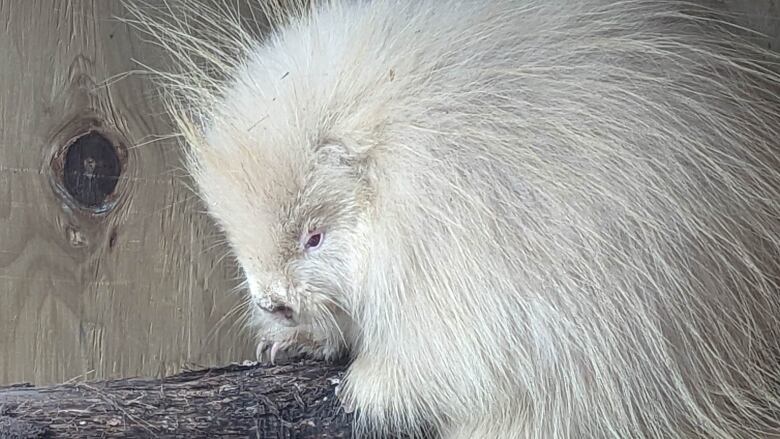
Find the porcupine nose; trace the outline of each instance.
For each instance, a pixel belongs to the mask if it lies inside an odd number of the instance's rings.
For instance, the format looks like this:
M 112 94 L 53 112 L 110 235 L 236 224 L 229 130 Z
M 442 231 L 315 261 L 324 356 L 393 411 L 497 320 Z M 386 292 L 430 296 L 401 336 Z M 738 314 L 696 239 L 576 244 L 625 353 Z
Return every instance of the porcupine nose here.
M 281 319 L 292 321 L 294 316 L 294 312 L 291 307 L 283 304 L 272 303 L 266 307 L 258 305 L 260 309 Z
M 263 311 L 274 316 L 276 318 L 286 324 L 292 324 L 295 319 L 295 311 L 283 298 L 287 296 L 288 288 L 281 282 L 277 281 L 270 285 L 265 292 L 256 302 L 257 307 Z

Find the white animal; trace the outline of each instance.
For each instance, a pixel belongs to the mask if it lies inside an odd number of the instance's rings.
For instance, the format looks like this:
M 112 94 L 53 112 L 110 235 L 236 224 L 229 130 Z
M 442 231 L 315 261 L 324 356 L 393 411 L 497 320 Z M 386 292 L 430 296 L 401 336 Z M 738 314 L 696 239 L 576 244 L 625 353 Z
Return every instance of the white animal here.
M 655 0 L 334 0 L 260 4 L 272 26 L 258 36 L 243 28 L 237 11 L 187 3 L 191 19 L 210 26 L 197 31 L 179 12 L 146 26 L 183 68 L 164 75 L 170 111 L 187 144 L 188 168 L 210 213 L 223 230 L 245 275 L 261 351 L 304 353 L 327 359 L 347 353 L 352 359 L 340 396 L 356 413 L 356 431 L 366 435 L 395 431 L 417 434 L 427 429 L 444 438 L 780 438 L 780 291 L 780 76 L 772 70 L 779 57 L 751 43 L 747 33 L 697 2 Z

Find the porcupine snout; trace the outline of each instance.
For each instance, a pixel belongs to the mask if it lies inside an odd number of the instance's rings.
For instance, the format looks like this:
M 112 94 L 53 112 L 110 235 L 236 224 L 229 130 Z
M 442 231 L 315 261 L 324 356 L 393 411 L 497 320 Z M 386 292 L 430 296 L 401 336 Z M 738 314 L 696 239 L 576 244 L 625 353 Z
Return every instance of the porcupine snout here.
M 253 304 L 261 311 L 268 314 L 274 318 L 280 323 L 289 326 L 295 325 L 297 320 L 297 312 L 291 299 L 290 294 L 292 287 L 288 282 L 278 279 L 269 283 L 267 287 L 263 288 L 254 283 L 249 287 L 252 292 Z M 260 292 L 255 294 L 254 291 Z

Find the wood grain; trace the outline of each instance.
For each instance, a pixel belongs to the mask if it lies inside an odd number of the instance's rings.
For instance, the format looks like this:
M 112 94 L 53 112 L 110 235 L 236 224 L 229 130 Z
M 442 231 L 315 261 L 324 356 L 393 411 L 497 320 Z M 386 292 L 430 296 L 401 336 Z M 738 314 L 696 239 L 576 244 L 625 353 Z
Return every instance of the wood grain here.
M 187 364 L 214 364 L 251 358 L 253 349 L 234 316 L 223 319 L 239 302 L 240 296 L 232 293 L 236 272 L 222 256 L 227 250 L 220 245 L 214 229 L 182 176 L 178 145 L 172 140 L 155 140 L 172 132 L 150 80 L 142 75 L 125 75 L 143 64 L 160 64 L 160 54 L 127 25 L 114 18 L 123 14 L 120 1 L 0 0 L 0 261 L 0 384 L 27 381 L 42 384 L 60 382 L 80 376 L 95 379 L 134 375 L 151 376 L 174 373 Z M 127 150 L 126 167 L 115 190 L 116 204 L 103 214 L 81 209 L 58 193 L 50 164 L 53 156 L 75 138 L 96 127 Z

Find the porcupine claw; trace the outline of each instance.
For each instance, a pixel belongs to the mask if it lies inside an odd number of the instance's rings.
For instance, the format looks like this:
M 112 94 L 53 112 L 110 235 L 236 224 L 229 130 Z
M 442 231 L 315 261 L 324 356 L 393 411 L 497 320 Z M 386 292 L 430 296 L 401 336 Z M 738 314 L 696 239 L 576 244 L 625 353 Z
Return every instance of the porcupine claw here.
M 270 353 L 270 363 L 275 366 L 275 361 L 278 353 L 281 348 L 282 348 L 282 344 L 279 342 L 274 342 L 271 348 Z
M 261 363 L 270 362 L 270 364 L 275 365 L 277 358 L 282 359 L 286 356 L 284 350 L 288 348 L 290 344 L 283 342 L 270 342 L 265 340 L 258 343 L 256 350 L 256 360 Z
M 267 341 L 262 341 L 257 344 L 256 351 L 256 359 L 259 363 L 263 363 L 265 359 L 266 353 L 268 349 L 269 345 Z

